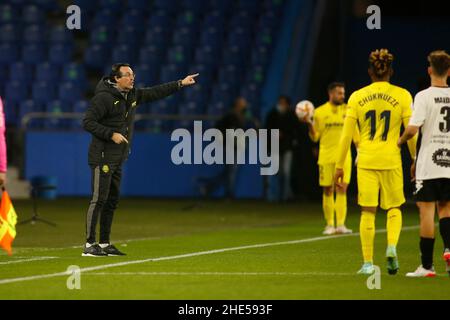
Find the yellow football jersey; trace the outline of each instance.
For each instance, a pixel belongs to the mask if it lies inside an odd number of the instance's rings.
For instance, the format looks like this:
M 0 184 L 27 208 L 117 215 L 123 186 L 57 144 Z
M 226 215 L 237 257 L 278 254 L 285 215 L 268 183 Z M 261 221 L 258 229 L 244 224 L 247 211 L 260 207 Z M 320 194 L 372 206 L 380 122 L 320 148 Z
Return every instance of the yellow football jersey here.
M 407 90 L 391 84 L 388 82 L 375 82 L 355 92 L 351 96 L 348 102 L 348 107 L 347 117 L 356 119 L 360 132 L 359 155 L 358 168 L 381 170 L 398 168 L 402 165 L 400 149 L 397 145 L 403 120 L 412 116 L 412 96 Z
M 316 132 L 316 137 L 311 137 L 315 142 L 320 139 L 318 164 L 322 165 L 336 163 L 337 153 L 341 135 L 347 110 L 347 105 L 344 104 L 339 106 L 332 105 L 331 103 L 327 102 L 315 110 L 314 119 L 314 128 Z M 350 148 L 348 152 L 348 157 L 351 157 Z

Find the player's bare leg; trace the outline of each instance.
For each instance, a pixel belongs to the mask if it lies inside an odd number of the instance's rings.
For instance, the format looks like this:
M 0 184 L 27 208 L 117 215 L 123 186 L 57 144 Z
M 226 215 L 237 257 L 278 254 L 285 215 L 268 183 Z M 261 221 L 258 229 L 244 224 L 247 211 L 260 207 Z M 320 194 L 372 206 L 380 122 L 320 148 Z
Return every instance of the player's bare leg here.
M 376 207 L 362 207 L 362 211 L 360 223 L 360 236 L 364 263 L 362 267 L 357 273 L 366 275 L 373 274 L 375 271 L 373 264 L 373 254 L 375 231 L 375 225 Z

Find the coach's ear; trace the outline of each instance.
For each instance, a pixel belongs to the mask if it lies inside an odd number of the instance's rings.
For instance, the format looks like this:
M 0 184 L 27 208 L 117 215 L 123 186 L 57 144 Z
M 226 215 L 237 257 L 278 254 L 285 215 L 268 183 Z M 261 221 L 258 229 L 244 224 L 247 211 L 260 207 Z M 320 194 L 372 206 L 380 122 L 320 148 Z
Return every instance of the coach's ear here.
M 430 75 L 431 77 L 432 73 L 432 68 L 430 67 L 427 68 L 428 75 Z M 450 70 L 449 73 L 450 75 Z

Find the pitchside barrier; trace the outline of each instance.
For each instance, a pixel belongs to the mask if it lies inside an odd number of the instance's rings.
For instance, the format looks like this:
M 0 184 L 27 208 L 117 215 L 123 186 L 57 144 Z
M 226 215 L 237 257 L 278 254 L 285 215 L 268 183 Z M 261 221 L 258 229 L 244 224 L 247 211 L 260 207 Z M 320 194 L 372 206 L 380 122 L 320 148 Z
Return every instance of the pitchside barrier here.
M 162 197 L 196 197 L 200 196 L 197 178 L 211 177 L 220 173 L 223 169 L 223 165 L 176 165 L 172 162 L 171 155 L 172 148 L 178 143 L 171 141 L 171 132 L 154 133 L 148 132 L 135 132 L 131 154 L 123 169 L 122 192 L 123 196 Z M 24 170 L 25 178 L 29 180 L 36 176 L 49 176 L 56 177 L 58 182 L 57 191 L 58 196 L 91 196 L 90 170 L 87 160 L 88 147 L 91 139 L 90 134 L 81 130 L 39 130 L 27 128 L 28 123 L 34 119 L 54 118 L 55 114 L 37 113 L 25 115 L 22 122 L 22 133 L 24 137 L 24 147 L 25 157 Z M 235 189 L 237 198 L 263 198 L 263 181 L 264 177 L 260 175 L 260 165 L 243 164 L 239 166 Z M 55 118 L 76 119 L 82 118 L 81 114 L 59 114 Z M 214 196 L 223 196 L 223 188 L 219 188 Z M 137 121 L 153 118 L 148 116 L 143 117 L 139 115 Z M 169 119 L 165 116 L 165 120 L 180 120 L 179 118 Z M 186 115 L 181 119 L 186 121 Z M 201 120 L 201 116 L 194 119 Z

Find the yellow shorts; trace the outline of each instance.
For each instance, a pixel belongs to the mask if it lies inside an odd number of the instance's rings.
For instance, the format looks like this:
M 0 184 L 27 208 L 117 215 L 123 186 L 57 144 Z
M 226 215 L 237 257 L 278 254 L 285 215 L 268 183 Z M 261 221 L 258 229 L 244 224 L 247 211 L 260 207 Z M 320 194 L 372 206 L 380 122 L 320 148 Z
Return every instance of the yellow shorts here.
M 358 168 L 357 171 L 358 193 L 358 204 L 363 207 L 378 207 L 379 203 L 379 195 L 380 197 L 380 207 L 385 210 L 393 208 L 400 207 L 405 201 L 403 186 L 403 172 L 401 166 L 400 168 L 388 170 L 375 170 Z
M 329 164 L 325 164 L 319 165 L 319 185 L 322 187 L 329 187 L 334 185 L 335 165 L 335 163 L 331 163 Z M 351 157 L 349 157 L 349 159 L 345 161 L 344 168 L 344 175 L 343 182 L 347 184 L 349 184 L 351 179 L 352 163 Z

